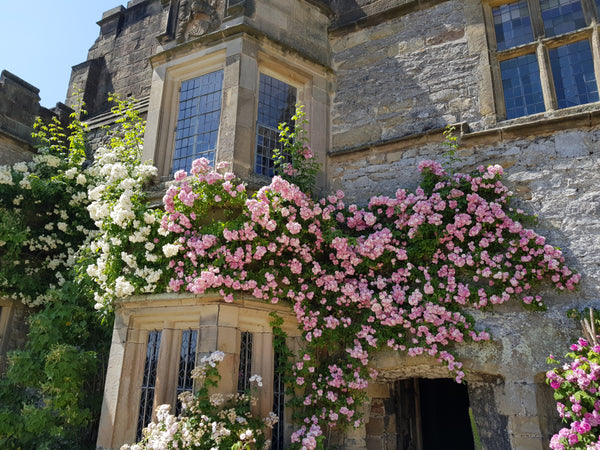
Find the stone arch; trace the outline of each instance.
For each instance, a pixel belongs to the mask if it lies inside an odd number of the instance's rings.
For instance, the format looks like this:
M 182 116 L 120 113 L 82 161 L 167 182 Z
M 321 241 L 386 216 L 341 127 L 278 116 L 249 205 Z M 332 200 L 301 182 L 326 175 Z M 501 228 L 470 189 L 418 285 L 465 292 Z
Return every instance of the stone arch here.
M 483 448 L 494 450 L 511 449 L 508 417 L 502 412 L 501 403 L 504 396 L 504 377 L 498 374 L 469 371 L 461 385 L 456 384 L 446 368 L 432 358 L 426 357 L 409 357 L 385 352 L 377 358 L 375 364 L 379 373 L 377 382 L 372 385 L 369 391 L 370 403 L 366 412 L 366 441 L 368 449 L 427 450 L 458 448 L 475 448 L 475 440 L 479 441 Z M 462 430 L 455 433 L 455 448 L 446 441 L 441 448 L 433 433 L 443 433 L 446 425 Z M 444 414 L 457 416 L 447 424 L 439 422 Z M 445 407 L 444 402 L 451 403 L 451 407 Z M 468 442 L 469 434 L 474 441 Z

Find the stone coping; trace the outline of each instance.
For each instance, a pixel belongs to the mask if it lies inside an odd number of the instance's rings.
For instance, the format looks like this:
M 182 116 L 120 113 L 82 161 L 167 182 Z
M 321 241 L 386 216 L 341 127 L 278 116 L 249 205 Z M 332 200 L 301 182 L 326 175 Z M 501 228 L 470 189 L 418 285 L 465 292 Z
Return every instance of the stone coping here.
M 103 113 L 90 118 L 84 121 L 88 126 L 89 130 L 95 130 L 103 127 L 107 125 L 111 125 L 115 123 L 116 116 L 110 111 L 109 112 Z M 133 107 L 141 113 L 147 113 L 149 107 L 150 99 L 149 95 L 136 100 Z
M 276 304 L 260 300 L 248 295 L 238 295 L 233 302 L 226 302 L 217 293 L 208 293 L 195 295 L 190 293 L 160 293 L 158 294 L 136 295 L 127 297 L 122 299 L 115 300 L 115 305 L 124 309 L 144 307 L 150 308 L 168 306 L 192 306 L 213 305 L 217 304 L 249 309 L 270 311 L 286 314 L 293 315 L 289 302 L 282 300 Z

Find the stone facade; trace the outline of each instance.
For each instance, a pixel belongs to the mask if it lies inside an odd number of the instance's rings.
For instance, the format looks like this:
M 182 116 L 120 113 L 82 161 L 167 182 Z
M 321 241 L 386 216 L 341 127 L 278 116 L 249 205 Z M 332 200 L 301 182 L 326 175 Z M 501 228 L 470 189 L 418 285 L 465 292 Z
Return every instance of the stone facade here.
M 254 187 L 269 181 L 253 174 L 258 73 L 267 73 L 297 87 L 310 119 L 309 135 L 324 169 L 318 184 L 323 193 L 342 188 L 348 201 L 364 205 L 373 194 L 393 195 L 398 188 L 413 188 L 418 184 L 417 163 L 424 159 L 443 159 L 443 128 L 454 123 L 461 142 L 455 169 L 467 172 L 482 164 L 501 164 L 518 206 L 540 218 L 535 228 L 564 250 L 569 265 L 584 275 L 580 291 L 559 296 L 544 291 L 549 311 L 532 313 L 506 305 L 485 313 L 472 311 L 478 322 L 492 332 L 493 342 L 456 347 L 468 370 L 466 381 L 469 402 L 477 432 L 485 449 L 543 449 L 557 426 L 550 389 L 543 383 L 547 354 L 561 355 L 579 333 L 577 325 L 565 315 L 569 308 L 600 307 L 600 180 L 597 144 L 600 137 L 600 108 L 597 102 L 559 110 L 548 100 L 545 112 L 506 121 L 489 3 L 472 0 L 423 1 L 385 0 L 253 0 L 189 2 L 185 0 L 138 0 L 105 13 L 99 23 L 101 30 L 86 62 L 74 67 L 71 84 L 82 90 L 93 125 L 106 121 L 106 94 L 111 91 L 141 99 L 148 118 L 144 155 L 155 160 L 164 179 L 169 179 L 178 104 L 178 89 L 182 81 L 216 69 L 224 71 L 223 96 L 216 158 L 233 164 L 235 172 Z M 341 447 L 361 449 L 423 449 L 426 427 L 416 409 L 426 406 L 427 380 L 446 377 L 446 372 L 434 361 L 383 353 L 373 362 L 380 374 L 379 382 L 371 386 L 366 425 L 340 441 Z M 111 449 L 133 439 L 130 416 L 127 428 L 118 428 L 114 413 L 128 391 L 135 416 L 139 371 L 122 357 L 135 345 L 143 345 L 131 314 L 147 314 L 142 310 L 161 304 L 161 314 L 174 315 L 184 306 L 201 317 L 218 302 L 211 300 L 162 298 L 121 305 L 116 326 L 99 445 Z M 595 24 L 587 28 L 597 75 L 600 71 L 600 42 Z M 225 333 L 242 330 L 238 322 L 223 325 L 215 318 L 212 325 Z M 234 361 L 237 350 L 224 341 L 212 341 L 215 349 L 222 344 Z M 547 89 L 552 76 L 542 70 L 542 82 Z M 69 91 L 69 102 L 74 102 L 74 89 Z

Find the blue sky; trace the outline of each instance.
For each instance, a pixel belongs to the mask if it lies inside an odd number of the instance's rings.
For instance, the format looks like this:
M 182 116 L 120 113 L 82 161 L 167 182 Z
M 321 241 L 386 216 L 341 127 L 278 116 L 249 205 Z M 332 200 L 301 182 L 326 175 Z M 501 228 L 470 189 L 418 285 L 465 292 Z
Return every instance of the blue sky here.
M 40 89 L 41 106 L 52 107 L 59 101 L 64 101 L 68 86 L 72 66 L 85 61 L 88 51 L 98 36 L 100 27 L 95 23 L 100 20 L 103 12 L 122 4 L 126 6 L 127 0 L 0 0 L 0 70 L 7 70 Z

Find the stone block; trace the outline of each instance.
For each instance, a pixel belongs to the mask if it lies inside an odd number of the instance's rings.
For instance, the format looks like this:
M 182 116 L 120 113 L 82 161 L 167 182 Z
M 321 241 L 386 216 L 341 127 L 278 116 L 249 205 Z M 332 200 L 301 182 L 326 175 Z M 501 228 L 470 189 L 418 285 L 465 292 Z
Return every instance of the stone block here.
M 372 382 L 374 383 L 369 383 L 369 385 L 367 393 L 370 398 L 374 399 L 378 399 L 389 398 L 390 394 L 389 388 L 389 384 L 385 383 L 376 383 Z

